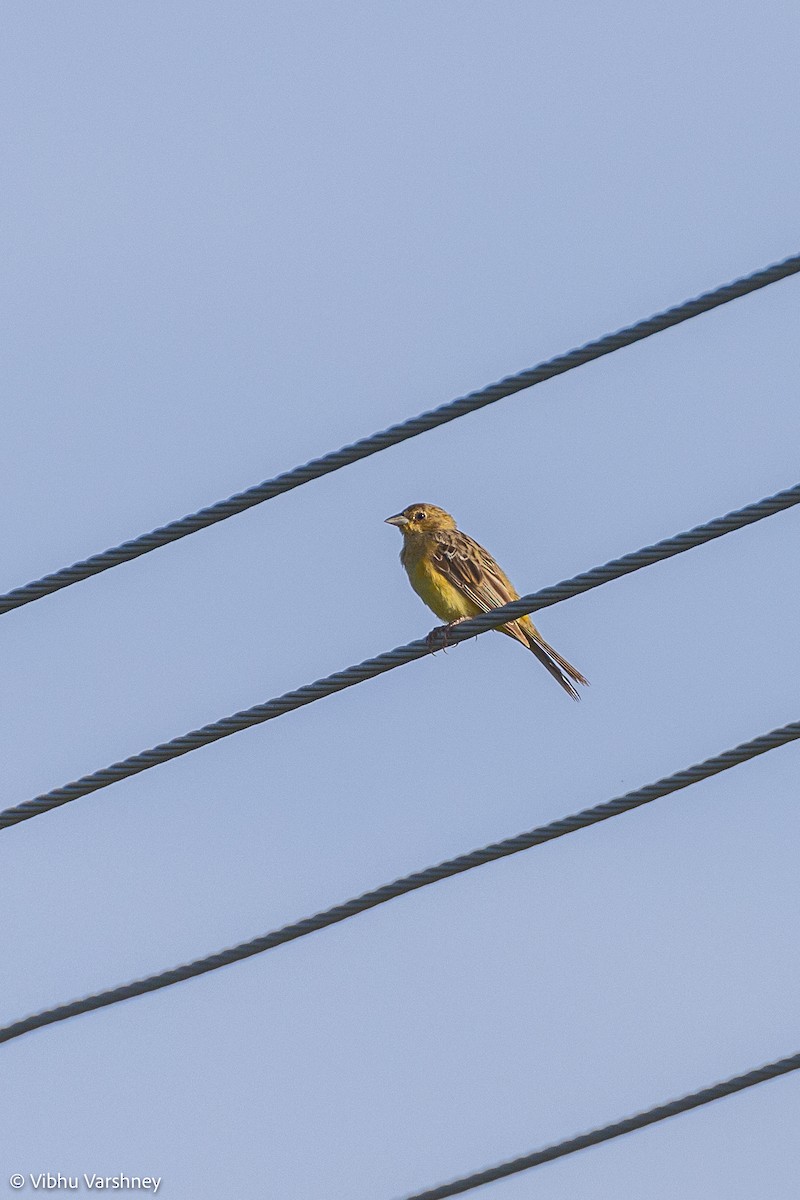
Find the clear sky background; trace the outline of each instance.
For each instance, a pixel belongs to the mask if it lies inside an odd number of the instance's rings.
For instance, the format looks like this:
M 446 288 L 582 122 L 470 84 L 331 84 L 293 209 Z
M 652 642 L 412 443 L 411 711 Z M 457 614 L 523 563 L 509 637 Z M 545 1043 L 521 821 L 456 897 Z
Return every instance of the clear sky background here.
M 5 5 L 2 41 L 2 589 L 7 589 L 800 249 L 796 3 L 498 3 L 12 2 Z M 195 981 L 0 1046 L 0 1196 L 12 1171 L 159 1174 L 166 1200 L 256 1195 L 283 1200 L 390 1200 L 798 1051 L 798 747 L 788 747 L 636 813 L 412 895 L 338 927 Z M 6 831 L 0 838 L 3 1021 L 218 950 L 429 864 L 605 800 L 798 717 L 797 510 L 541 613 L 543 634 L 592 681 L 578 706 L 512 641 L 487 635 Z M 527 592 L 799 482 L 798 280 L 790 280 L 287 495 L 173 546 L 0 619 L 2 805 L 13 804 L 153 744 L 426 633 L 435 621 L 410 590 L 398 562 L 400 538 L 382 519 L 416 499 L 446 506 Z M 800 1078 L 793 1076 L 481 1191 L 489 1200 L 796 1196 Z

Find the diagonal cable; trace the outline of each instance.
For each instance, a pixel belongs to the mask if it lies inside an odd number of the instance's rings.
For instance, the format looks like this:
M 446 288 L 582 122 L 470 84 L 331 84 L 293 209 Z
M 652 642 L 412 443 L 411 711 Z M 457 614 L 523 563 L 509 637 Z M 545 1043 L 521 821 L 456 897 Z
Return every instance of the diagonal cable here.
M 444 1200 L 481 1186 L 643 1128 L 786 1074 L 800 1068 L 800 1053 L 776 1061 L 614 1123 L 554 1144 L 532 1153 L 442 1185 L 406 1196 L 402 1200 Z
M 590 827 L 671 794 L 800 738 L 800 720 L 758 737 L 644 787 L 564 818 L 408 875 L 317 914 L 201 959 L 43 1011 L 0 1028 L 0 1043 L 12 1040 L 30 1031 L 180 983 L 272 949 L 334 925 L 404 895 L 486 864 Z
M 275 718 L 432 653 L 428 639 L 419 639 L 272 699 L 175 738 L 0 812 L 0 829 L 7 828 L 243 730 Z M 800 483 L 794 487 L 578 575 L 569 580 L 528 595 L 455 626 L 448 636 L 451 645 L 498 627 L 510 619 L 553 605 L 778 513 L 800 503 Z
M 584 364 L 600 358 L 794 274 L 800 271 L 800 255 L 796 255 L 610 334 L 422 414 L 364 438 L 186 516 L 1 595 L 0 614 L 25 605 L 171 543 L 307 483 Z

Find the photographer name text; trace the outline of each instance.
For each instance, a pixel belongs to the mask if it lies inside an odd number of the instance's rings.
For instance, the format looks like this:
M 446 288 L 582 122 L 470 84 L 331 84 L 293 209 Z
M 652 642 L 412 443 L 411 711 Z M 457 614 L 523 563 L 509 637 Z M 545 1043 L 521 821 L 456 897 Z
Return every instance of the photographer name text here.
M 154 1196 L 158 1191 L 162 1181 L 160 1177 L 121 1174 L 106 1176 L 96 1174 L 66 1175 L 43 1172 L 38 1174 L 32 1173 L 25 1176 L 20 1173 L 12 1175 L 9 1182 L 16 1191 L 28 1185 L 34 1190 L 79 1190 L 83 1187 L 87 1190 L 150 1191 Z

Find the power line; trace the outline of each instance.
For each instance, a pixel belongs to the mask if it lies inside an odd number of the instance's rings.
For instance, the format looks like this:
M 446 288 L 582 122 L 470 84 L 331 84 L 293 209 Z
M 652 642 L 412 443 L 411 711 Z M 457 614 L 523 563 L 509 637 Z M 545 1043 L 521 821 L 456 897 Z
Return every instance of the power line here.
M 771 1063 L 614 1123 L 554 1144 L 532 1153 L 442 1185 L 406 1196 L 402 1200 L 442 1200 L 568 1155 L 667 1119 L 783 1075 L 800 1068 L 800 1053 Z
M 165 742 L 0 812 L 0 829 L 10 827 L 250 727 L 269 721 L 431 653 L 428 639 L 419 639 L 272 699 Z M 504 624 L 507 620 L 553 605 L 756 522 L 800 503 L 800 483 L 789 489 L 593 569 L 459 624 L 449 633 L 449 644 L 455 644 Z
M 411 892 L 500 859 L 579 831 L 669 795 L 800 738 L 800 720 L 758 737 L 644 787 L 575 814 L 408 875 L 317 914 L 201 959 L 43 1011 L 0 1028 L 0 1043 L 12 1040 L 30 1031 L 161 989 L 224 967 L 329 927 Z
M 0 614 L 11 611 L 208 527 L 305 484 L 470 413 L 679 324 L 800 271 L 800 255 L 796 255 L 666 310 L 458 399 L 359 440 L 166 525 L 0 595 Z

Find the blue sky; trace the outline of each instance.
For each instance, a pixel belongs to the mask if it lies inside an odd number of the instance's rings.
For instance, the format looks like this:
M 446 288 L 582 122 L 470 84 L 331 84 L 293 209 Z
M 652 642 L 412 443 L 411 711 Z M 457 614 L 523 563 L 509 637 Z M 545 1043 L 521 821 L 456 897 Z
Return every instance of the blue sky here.
M 369 433 L 798 250 L 796 5 L 514 4 L 43 3 L 6 7 L 2 60 L 3 512 L 3 591 Z M 788 747 L 636 813 L 415 894 L 336 928 L 198 980 L 27 1036 L 2 1047 L 0 1195 L 13 1172 L 156 1174 L 173 1200 L 254 1194 L 290 1200 L 386 1200 L 544 1145 L 797 1050 L 797 747 Z M 634 788 L 797 717 L 797 515 L 795 511 L 541 613 L 542 633 L 592 681 L 578 707 L 510 640 L 488 635 L 11 829 L 0 837 L 4 1020 L 218 950 L 409 872 Z M 3 806 L 427 632 L 432 623 L 398 566 L 399 539 L 382 519 L 418 498 L 444 505 L 527 592 L 798 482 L 797 280 L 790 280 L 387 452 L 1 620 Z M 483 1189 L 491 1200 L 699 1196 L 795 1198 L 800 1080 L 790 1076 L 650 1130 Z

